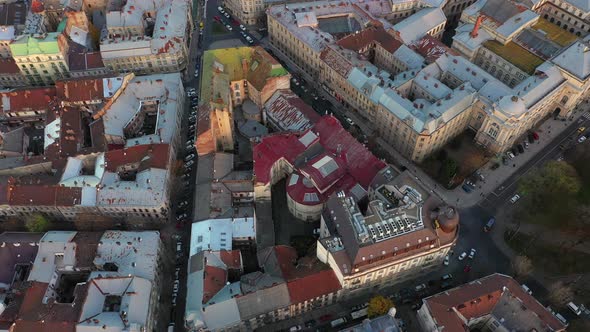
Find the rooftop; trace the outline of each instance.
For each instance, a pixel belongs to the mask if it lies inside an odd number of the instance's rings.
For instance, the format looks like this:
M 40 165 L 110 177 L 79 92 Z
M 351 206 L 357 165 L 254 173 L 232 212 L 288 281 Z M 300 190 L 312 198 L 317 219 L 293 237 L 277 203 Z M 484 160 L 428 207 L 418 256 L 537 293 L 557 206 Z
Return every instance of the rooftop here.
M 508 42 L 505 46 L 494 40 L 484 42 L 483 46 L 495 53 L 528 74 L 533 74 L 537 67 L 544 62 L 541 58 L 530 52 L 513 42 Z
M 377 172 L 386 165 L 373 155 L 343 128 L 338 120 L 332 116 L 324 116 L 310 129 L 301 133 L 280 133 L 264 137 L 253 147 L 254 167 L 257 182 L 264 184 L 271 180 L 271 169 L 277 161 L 284 160 L 295 167 L 295 174 L 303 176 L 301 181 L 295 180 L 286 188 L 292 198 L 303 204 L 318 204 L 323 202 L 320 198 L 332 192 L 341 190 L 348 191 L 357 183 L 366 188 L 370 183 Z M 310 197 L 314 195 L 319 199 L 305 200 Z
M 565 326 L 531 295 L 525 292 L 523 288 L 511 277 L 496 273 L 432 296 L 425 298 L 423 302 L 437 326 L 452 330 L 464 330 L 464 321 L 487 316 L 492 317 L 508 330 L 519 329 L 530 331 L 565 331 Z
M 573 42 L 577 40 L 577 36 L 563 29 L 543 18 L 539 18 L 536 24 L 533 25 L 532 28 L 543 32 L 546 38 L 556 43 L 561 46 L 568 46 Z
M 252 216 L 247 218 L 210 219 L 192 223 L 191 230 L 190 257 L 202 251 L 211 250 L 215 251 L 224 250 L 233 250 L 232 243 L 234 239 L 255 239 L 256 235 L 255 220 Z
M 267 121 L 269 121 L 281 131 L 303 131 L 310 128 L 320 119 L 320 115 L 300 98 L 290 90 L 277 90 L 266 103 L 264 109 L 267 116 Z

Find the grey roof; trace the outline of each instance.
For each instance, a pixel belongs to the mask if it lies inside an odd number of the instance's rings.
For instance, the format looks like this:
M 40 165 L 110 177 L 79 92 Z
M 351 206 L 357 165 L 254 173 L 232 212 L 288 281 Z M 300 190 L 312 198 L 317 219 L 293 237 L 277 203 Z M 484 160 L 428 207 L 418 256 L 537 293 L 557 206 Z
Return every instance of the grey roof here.
M 241 296 L 236 299 L 241 319 L 244 320 L 266 313 L 289 306 L 290 300 L 288 289 L 286 283 L 284 283 Z
M 481 12 L 497 21 L 498 21 L 502 24 L 512 17 L 520 13 L 520 11 L 516 5 L 511 2 L 504 0 L 488 0 L 482 8 Z
M 0 289 L 3 284 L 10 285 L 13 279 L 16 264 L 32 264 L 37 254 L 38 248 L 38 244 L 44 233 L 3 232 L 5 233 L 0 234 L 0 243 L 2 244 L 0 248 L 0 266 L 3 266 L 0 270 Z

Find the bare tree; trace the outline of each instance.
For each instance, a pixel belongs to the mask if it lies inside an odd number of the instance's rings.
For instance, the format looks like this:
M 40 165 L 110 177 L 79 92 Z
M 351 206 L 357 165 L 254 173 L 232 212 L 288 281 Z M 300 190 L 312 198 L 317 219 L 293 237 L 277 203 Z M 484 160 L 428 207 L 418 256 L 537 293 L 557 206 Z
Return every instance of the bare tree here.
M 562 306 L 573 299 L 573 291 L 570 286 L 565 284 L 561 281 L 553 282 L 549 287 L 549 299 L 553 305 L 558 306 L 556 307 Z
M 514 272 L 516 278 L 523 277 L 528 275 L 532 272 L 533 268 L 533 265 L 531 260 L 526 256 L 522 255 L 519 255 L 513 258 L 511 265 Z

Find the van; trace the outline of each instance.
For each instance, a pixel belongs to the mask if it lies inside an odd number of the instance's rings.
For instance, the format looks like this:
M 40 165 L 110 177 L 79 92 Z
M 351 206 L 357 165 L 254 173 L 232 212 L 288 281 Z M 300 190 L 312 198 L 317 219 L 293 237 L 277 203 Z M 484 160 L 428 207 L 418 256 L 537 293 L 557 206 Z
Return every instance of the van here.
M 490 218 L 484 227 L 484 232 L 489 232 L 492 228 L 495 223 L 495 218 L 493 217 L 491 218 Z
M 346 318 L 342 317 L 335 320 L 331 321 L 331 327 L 335 327 L 339 326 L 347 322 Z
M 577 315 L 579 316 L 581 314 L 582 310 L 576 305 L 572 302 L 569 302 L 567 305 L 568 308 Z
M 555 313 L 555 317 L 562 322 L 562 323 L 567 325 L 568 323 L 566 319 L 559 313 Z
M 170 323 L 168 327 L 167 332 L 174 332 L 174 329 L 175 323 Z
M 532 292 L 527 285 L 523 284 L 522 284 L 521 288 L 522 286 L 522 288 L 527 294 L 532 295 Z

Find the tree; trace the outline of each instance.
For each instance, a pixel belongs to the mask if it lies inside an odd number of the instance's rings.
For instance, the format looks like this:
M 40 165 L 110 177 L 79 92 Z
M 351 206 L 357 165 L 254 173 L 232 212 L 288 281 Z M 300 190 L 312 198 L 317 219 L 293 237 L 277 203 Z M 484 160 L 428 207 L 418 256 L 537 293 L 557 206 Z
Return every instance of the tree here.
M 25 222 L 25 226 L 28 231 L 31 232 L 44 232 L 48 230 L 50 228 L 51 224 L 43 215 L 39 214 L 35 214 L 26 218 Z
M 519 193 L 527 199 L 521 204 L 525 205 L 522 211 L 528 212 L 521 214 L 523 221 L 534 224 L 541 224 L 550 225 L 561 228 L 567 226 L 567 222 L 575 220 L 574 216 L 576 208 L 577 202 L 576 198 L 581 188 L 582 184 L 577 172 L 571 165 L 562 162 L 552 161 L 547 163 L 544 167 L 530 173 L 521 179 L 519 183 Z
M 518 255 L 512 260 L 511 265 L 516 277 L 523 277 L 528 275 L 532 272 L 533 268 L 533 265 L 531 260 L 526 256 L 522 255 Z
M 573 298 L 573 290 L 569 285 L 565 285 L 562 281 L 558 281 L 553 283 L 549 287 L 549 299 L 554 306 L 560 307 L 571 301 Z
M 368 309 L 367 307 L 367 314 L 369 318 L 380 316 L 386 314 L 394 305 L 391 300 L 380 295 L 370 298 Z

